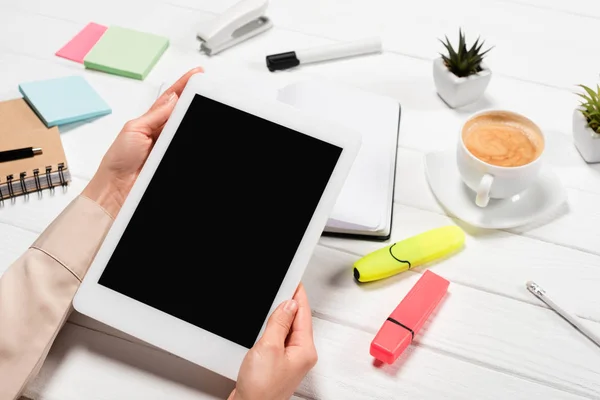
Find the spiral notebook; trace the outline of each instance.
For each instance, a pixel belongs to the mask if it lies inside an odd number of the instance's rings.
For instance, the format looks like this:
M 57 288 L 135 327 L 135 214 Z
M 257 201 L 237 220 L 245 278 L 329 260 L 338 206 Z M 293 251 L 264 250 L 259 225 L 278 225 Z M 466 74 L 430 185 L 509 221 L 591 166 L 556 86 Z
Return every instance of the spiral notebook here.
M 28 147 L 42 148 L 42 153 L 33 157 L 0 163 L 0 200 L 14 197 L 53 188 L 67 185 L 71 180 L 59 131 L 57 127 L 47 128 L 23 99 L 15 99 L 0 102 L 0 151 L 10 150 Z

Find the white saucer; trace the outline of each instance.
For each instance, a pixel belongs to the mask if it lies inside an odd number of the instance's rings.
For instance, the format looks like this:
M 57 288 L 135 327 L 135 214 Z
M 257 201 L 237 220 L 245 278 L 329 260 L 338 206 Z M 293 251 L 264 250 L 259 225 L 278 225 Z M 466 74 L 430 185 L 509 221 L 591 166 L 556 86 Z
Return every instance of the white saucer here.
M 476 205 L 474 192 L 463 183 L 459 174 L 456 164 L 456 150 L 429 153 L 425 157 L 425 170 L 429 185 L 436 198 L 451 214 L 469 224 L 480 228 L 497 229 L 505 229 L 525 225 L 551 213 L 560 207 L 566 200 L 566 192 L 556 174 L 548 167 L 543 168 L 535 185 L 513 198 L 499 200 L 491 199 L 487 207 L 481 208 Z

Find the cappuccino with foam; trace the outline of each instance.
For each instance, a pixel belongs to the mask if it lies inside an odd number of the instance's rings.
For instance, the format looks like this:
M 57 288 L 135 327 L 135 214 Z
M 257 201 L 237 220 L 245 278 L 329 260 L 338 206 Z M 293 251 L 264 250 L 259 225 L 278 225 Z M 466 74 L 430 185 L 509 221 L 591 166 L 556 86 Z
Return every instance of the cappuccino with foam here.
M 481 161 L 492 165 L 504 167 L 518 167 L 531 163 L 541 155 L 544 149 L 544 139 L 538 127 L 525 117 L 508 112 L 496 111 L 477 116 L 466 123 L 462 130 L 462 139 L 465 146 L 470 153 Z

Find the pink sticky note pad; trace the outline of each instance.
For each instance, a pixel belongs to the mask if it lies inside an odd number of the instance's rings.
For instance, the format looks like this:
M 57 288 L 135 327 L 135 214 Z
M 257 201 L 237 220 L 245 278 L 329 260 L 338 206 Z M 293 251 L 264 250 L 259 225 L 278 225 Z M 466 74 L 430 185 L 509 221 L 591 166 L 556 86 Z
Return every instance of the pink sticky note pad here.
M 83 63 L 84 58 L 87 54 L 102 36 L 107 29 L 107 27 L 91 22 L 63 47 L 54 54 L 57 56 L 62 57 L 79 63 Z

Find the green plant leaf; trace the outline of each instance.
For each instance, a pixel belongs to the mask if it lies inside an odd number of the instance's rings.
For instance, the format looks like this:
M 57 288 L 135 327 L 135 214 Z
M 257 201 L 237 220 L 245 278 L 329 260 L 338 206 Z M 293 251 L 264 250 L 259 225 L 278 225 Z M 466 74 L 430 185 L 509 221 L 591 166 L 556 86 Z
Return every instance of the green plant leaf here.
M 448 37 L 446 35 L 446 41 L 445 43 L 442 41 L 448 52 L 449 56 L 451 59 L 456 57 L 457 55 L 450 42 L 449 41 Z
M 588 87 L 584 85 L 579 85 L 587 92 L 591 99 L 594 99 L 594 101 L 598 101 L 598 94 Z
M 480 38 L 478 37 L 469 49 L 468 54 L 470 56 L 471 56 L 478 53 L 478 47 L 480 47 L 483 45 L 483 41 L 480 45 L 480 42 L 479 44 Z
M 463 33 L 461 28 L 459 28 L 459 36 L 458 53 L 460 56 L 464 56 L 465 41 L 465 37 Z
M 452 48 L 452 46 L 446 43 L 442 42 L 447 51 L 449 58 L 453 56 L 454 50 Z
M 495 47 L 493 46 L 489 48 L 483 52 L 479 54 L 482 58 L 490 51 Z
M 575 94 L 583 98 L 588 104 L 592 102 L 592 100 L 586 95 L 581 93 L 577 93 Z
M 580 84 L 577 86 L 583 89 L 584 93 L 575 93 L 583 99 L 580 105 L 581 114 L 587 119 L 587 126 L 596 132 L 600 134 L 600 85 L 597 84 L 597 90 L 595 91 L 586 85 Z
M 478 38 L 474 46 L 476 48 L 475 53 L 479 54 L 480 53 L 482 48 L 485 43 L 485 40 L 481 41 L 482 42 L 477 45 L 478 40 L 479 42 L 479 38 Z
M 465 33 L 460 27 L 459 29 L 458 46 L 453 46 L 446 35 L 444 40 L 439 39 L 447 51 L 447 55 L 440 54 L 448 70 L 459 77 L 463 77 L 478 73 L 482 70 L 481 64 L 484 57 L 493 47 L 487 49 L 482 51 L 485 41 L 479 37 L 471 44 L 468 46 Z
M 593 119 L 595 119 L 599 117 L 600 117 L 600 111 L 595 111 L 588 113 L 588 118 L 592 119 L 593 117 L 597 117 Z

